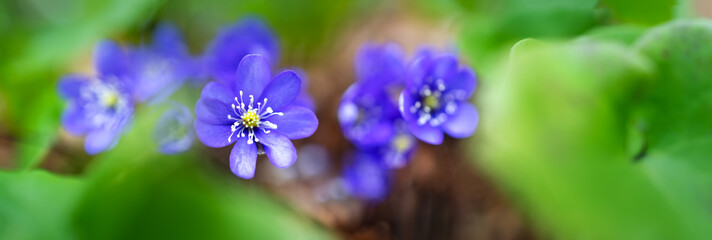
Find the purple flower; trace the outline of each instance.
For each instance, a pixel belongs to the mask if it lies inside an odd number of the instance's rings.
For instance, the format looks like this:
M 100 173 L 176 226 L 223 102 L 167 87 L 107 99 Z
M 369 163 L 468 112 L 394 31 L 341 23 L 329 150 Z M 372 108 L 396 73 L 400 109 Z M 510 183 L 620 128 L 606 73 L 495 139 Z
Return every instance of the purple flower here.
M 195 128 L 198 138 L 206 145 L 210 147 L 222 147 L 235 143 L 230 156 L 230 166 L 233 173 L 240 177 L 248 179 L 254 177 L 258 147 L 263 149 L 266 155 L 275 166 L 282 168 L 290 167 L 296 159 L 296 151 L 290 139 L 300 139 L 313 135 L 318 125 L 318 120 L 312 111 L 304 107 L 294 106 L 293 102 L 299 93 L 301 81 L 297 74 L 291 71 L 285 71 L 270 80 L 270 69 L 268 61 L 260 55 L 251 54 L 244 57 L 238 65 L 235 80 L 227 83 L 215 82 L 208 83 L 203 90 L 195 108 L 196 115 Z
M 394 100 L 388 94 L 383 88 L 370 88 L 365 84 L 358 82 L 352 85 L 343 95 L 338 110 L 338 117 L 344 136 L 358 147 L 374 147 L 381 146 L 388 143 L 395 133 L 394 124 L 394 120 L 400 118 L 399 112 Z
M 368 44 L 359 50 L 356 57 L 355 70 L 356 68 L 357 81 L 349 87 L 342 97 L 339 107 L 338 116 L 341 128 L 346 138 L 359 147 L 369 147 L 385 145 L 392 138 L 395 132 L 393 121 L 401 117 L 397 107 L 396 97 L 390 94 L 389 88 L 395 83 L 401 83 L 404 76 L 404 70 L 403 53 L 397 45 L 391 44 L 380 46 Z
M 417 57 L 407 70 L 405 89 L 401 92 L 399 100 L 399 108 L 402 115 L 407 122 L 410 130 L 416 137 L 430 144 L 440 144 L 443 140 L 443 131 L 454 138 L 464 138 L 472 135 L 478 123 L 479 114 L 475 107 L 468 102 L 476 87 L 476 81 L 474 73 L 469 67 L 459 67 L 457 58 L 449 54 L 435 57 L 428 53 L 424 53 Z
M 192 125 L 193 125 L 193 116 L 189 108 L 185 105 L 175 103 L 169 109 L 164 112 L 157 122 L 154 132 L 154 140 L 158 143 L 160 152 L 166 154 L 174 154 L 182 152 L 190 148 L 192 144 L 194 136 Z
M 402 50 L 396 44 L 377 45 L 367 44 L 357 52 L 356 63 L 356 72 L 358 80 L 346 92 L 342 98 L 339 108 L 339 119 L 342 130 L 347 138 L 363 151 L 368 151 L 380 154 L 381 158 L 385 165 L 391 168 L 399 168 L 405 165 L 410 157 L 416 145 L 416 141 L 409 131 L 398 109 L 395 94 L 403 89 L 405 69 Z
M 390 173 L 387 167 L 383 165 L 378 154 L 364 151 L 360 151 L 346 156 L 345 162 L 348 163 L 344 166 L 343 175 L 345 186 L 348 193 L 355 197 L 367 200 L 374 201 L 382 200 L 388 193 L 390 186 Z
M 205 57 L 205 68 L 214 78 L 221 82 L 228 83 L 235 81 L 235 72 L 240 61 L 248 54 L 261 54 L 270 64 L 274 64 L 278 61 L 279 55 L 279 49 L 277 40 L 268 26 L 257 18 L 247 18 L 235 24 L 221 29 L 214 40 L 208 46 Z
M 394 169 L 400 168 L 406 165 L 409 161 L 417 145 L 415 137 L 409 132 L 406 121 L 402 119 L 396 119 L 394 122 L 394 128 L 395 128 L 393 136 L 389 139 L 388 143 L 381 146 L 378 150 L 382 157 L 384 164 L 388 167 Z
M 133 74 L 134 97 L 136 101 L 141 102 L 150 100 L 155 101 L 161 100 L 167 97 L 182 85 L 187 78 L 195 77 L 198 73 L 197 61 L 191 56 L 178 30 L 173 24 L 163 23 L 157 26 L 152 37 L 152 42 L 148 45 L 138 47 L 129 51 L 130 66 Z
M 61 78 L 58 84 L 59 95 L 68 102 L 62 116 L 62 125 L 70 133 L 74 135 L 86 135 L 85 144 L 85 151 L 90 154 L 95 154 L 111 148 L 117 143 L 120 135 L 132 118 L 134 111 L 134 103 L 131 97 L 132 93 L 127 84 L 131 80 L 127 55 L 120 46 L 114 42 L 109 40 L 99 43 L 95 50 L 94 59 L 97 73 L 95 77 L 70 74 Z

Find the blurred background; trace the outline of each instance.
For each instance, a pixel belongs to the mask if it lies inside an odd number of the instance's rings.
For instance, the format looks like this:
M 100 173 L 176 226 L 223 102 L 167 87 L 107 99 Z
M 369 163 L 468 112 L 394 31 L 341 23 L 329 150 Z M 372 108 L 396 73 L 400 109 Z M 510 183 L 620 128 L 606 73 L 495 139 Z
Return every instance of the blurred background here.
M 453 0 L 343 1 L 114 0 L 4 0 L 0 5 L 0 239 L 521 239 L 709 239 L 712 234 L 712 117 L 712 22 L 712 2 L 679 0 Z M 196 140 L 189 151 L 172 155 L 160 154 L 150 134 L 166 105 L 139 105 L 133 124 L 114 149 L 92 156 L 84 152 L 83 139 L 63 131 L 59 120 L 66 103 L 57 94 L 57 80 L 67 73 L 93 74 L 92 50 L 101 39 L 112 39 L 129 46 L 145 42 L 160 21 L 176 23 L 193 55 L 201 55 L 221 27 L 232 24 L 247 16 L 264 19 L 280 41 L 279 69 L 303 68 L 320 124 L 314 136 L 294 142 L 300 156 L 291 168 L 279 169 L 260 156 L 254 180 L 237 179 L 228 168 L 230 148 L 211 149 Z M 341 176 L 345 156 L 355 148 L 342 134 L 336 115 L 342 94 L 355 80 L 354 57 L 359 47 L 368 42 L 401 44 L 411 58 L 422 45 L 455 53 L 478 73 L 478 88 L 473 100 L 483 116 L 475 135 L 466 139 L 446 138 L 443 144 L 435 146 L 420 142 L 408 166 L 389 172 L 390 185 L 386 198 L 374 202 L 353 197 L 344 189 Z M 201 84 L 182 86 L 170 99 L 193 108 L 202 88 Z

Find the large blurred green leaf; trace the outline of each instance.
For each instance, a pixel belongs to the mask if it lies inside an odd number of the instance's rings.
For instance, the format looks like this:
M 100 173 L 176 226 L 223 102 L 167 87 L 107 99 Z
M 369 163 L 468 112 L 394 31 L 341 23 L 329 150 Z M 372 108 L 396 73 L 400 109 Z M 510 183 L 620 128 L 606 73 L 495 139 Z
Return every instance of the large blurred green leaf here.
M 159 112 L 146 107 L 137 113 L 138 118 L 135 125 L 120 141 L 116 148 L 99 156 L 87 173 L 87 190 L 82 195 L 72 223 L 80 238 L 87 239 L 248 239 L 317 239 L 334 238 L 325 230 L 298 216 L 244 180 L 229 174 L 229 170 L 217 171 L 207 165 L 206 154 L 192 152 L 171 156 L 159 154 L 149 136 Z
M 708 20 L 689 20 L 670 23 L 653 29 L 636 43 L 636 49 L 651 59 L 656 65 L 658 72 L 647 87 L 646 104 L 644 108 L 644 119 L 640 125 L 645 137 L 647 146 L 645 158 L 641 159 L 641 167 L 647 170 L 651 178 L 670 200 L 678 204 L 695 207 L 705 214 L 699 217 L 699 227 L 703 227 L 710 223 L 712 216 L 710 205 L 712 200 L 712 112 L 712 55 L 712 22 Z
M 705 239 L 712 234 L 709 206 L 712 172 L 708 162 L 712 149 L 708 109 L 711 103 L 709 74 L 704 67 L 712 58 L 712 52 L 703 45 L 712 41 L 709 22 L 677 22 L 652 30 L 636 44 L 642 54 L 621 45 L 598 42 L 592 39 L 566 44 L 519 43 L 512 51 L 510 64 L 494 80 L 486 92 L 482 109 L 484 142 L 481 164 L 516 197 L 518 204 L 528 210 L 543 229 L 560 239 Z M 650 62 L 644 56 L 652 56 Z
M 463 19 L 462 33 L 459 40 L 459 46 L 462 52 L 469 58 L 481 75 L 489 75 L 500 63 L 499 57 L 518 41 L 527 38 L 552 39 L 565 39 L 577 36 L 596 25 L 596 13 L 595 8 L 596 0 L 576 0 L 572 1 L 560 0 L 538 1 L 514 0 L 506 1 L 479 1 L 479 8 L 475 8 L 475 12 Z
M 647 28 L 642 26 L 627 24 L 622 24 L 618 25 L 613 25 L 597 27 L 592 29 L 588 31 L 577 39 L 586 40 L 611 41 L 621 43 L 625 45 L 631 45 L 642 35 L 646 32 Z
M 648 25 L 660 24 L 673 18 L 677 2 L 683 2 L 687 0 L 629 0 L 625 1 L 617 0 L 602 0 L 601 4 L 610 9 L 619 20 L 624 22 Z
M 70 228 L 68 220 L 82 187 L 83 183 L 76 179 L 56 176 L 43 171 L 30 171 L 26 172 L 0 172 L 0 239 L 75 239 L 74 235 Z

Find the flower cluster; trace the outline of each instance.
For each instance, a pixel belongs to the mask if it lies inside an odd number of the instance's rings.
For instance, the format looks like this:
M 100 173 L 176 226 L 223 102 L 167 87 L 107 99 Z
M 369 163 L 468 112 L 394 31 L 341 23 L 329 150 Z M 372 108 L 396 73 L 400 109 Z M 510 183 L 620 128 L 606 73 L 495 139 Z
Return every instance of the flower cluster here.
M 168 98 L 188 80 L 192 80 L 193 85 L 200 84 L 206 77 L 212 77 L 222 84 L 233 86 L 236 79 L 236 71 L 241 60 L 248 54 L 262 54 L 267 61 L 273 64 L 278 60 L 278 42 L 266 25 L 257 19 L 249 18 L 221 30 L 210 44 L 202 56 L 192 57 L 177 27 L 168 23 L 158 23 L 154 29 L 150 42 L 136 46 L 123 47 L 114 41 L 106 40 L 97 45 L 94 54 L 95 76 L 89 76 L 72 74 L 62 77 L 58 85 L 59 93 L 68 103 L 62 117 L 62 124 L 69 133 L 75 135 L 86 135 L 85 149 L 88 154 L 96 154 L 112 148 L 133 119 L 134 111 L 138 104 L 145 103 L 156 105 Z M 173 103 L 157 122 L 154 135 L 159 151 L 166 154 L 179 153 L 190 148 L 194 139 L 192 111 L 182 105 Z M 246 120 L 253 119 L 253 124 L 270 124 L 269 121 L 259 121 L 269 117 L 253 111 L 247 114 Z M 298 102 L 301 106 L 313 108 L 313 101 L 305 91 L 299 91 Z M 269 109 L 265 107 L 259 113 L 263 113 Z
M 96 76 L 89 76 L 74 74 L 66 75 L 60 79 L 58 88 L 60 95 L 69 103 L 62 116 L 62 124 L 69 133 L 76 135 L 86 135 L 85 144 L 85 151 L 90 154 L 96 154 L 111 148 L 118 142 L 121 134 L 131 121 L 137 103 L 152 101 L 156 101 L 169 95 L 182 84 L 184 80 L 192 77 L 195 73 L 194 63 L 195 59 L 191 57 L 177 29 L 172 25 L 164 23 L 157 26 L 150 44 L 125 49 L 117 43 L 109 40 L 105 40 L 98 44 L 94 52 L 94 64 L 96 68 Z
M 417 144 L 416 138 L 431 144 L 440 144 L 443 140 L 443 131 L 454 138 L 463 138 L 472 135 L 477 125 L 478 115 L 476 110 L 467 100 L 475 90 L 475 77 L 473 71 L 467 67 L 460 67 L 457 58 L 448 54 L 436 55 L 430 50 L 421 50 L 410 63 L 406 63 L 403 50 L 396 44 L 386 44 L 382 45 L 366 44 L 357 53 L 355 63 L 357 81 L 349 87 L 342 97 L 339 107 L 338 117 L 344 136 L 357 147 L 359 151 L 349 156 L 343 172 L 347 188 L 353 195 L 372 200 L 384 198 L 388 184 L 389 175 L 387 170 L 401 168 L 407 164 L 414 151 Z
M 165 154 L 174 154 L 189 150 L 196 136 L 207 147 L 219 148 L 233 145 L 229 158 L 230 168 L 235 175 L 247 179 L 254 177 L 258 155 L 264 155 L 278 168 L 290 167 L 297 160 L 297 152 L 291 141 L 312 136 L 319 123 L 314 113 L 315 103 L 306 91 L 307 75 L 298 69 L 284 71 L 274 76 L 272 70 L 278 64 L 280 55 L 279 42 L 264 23 L 254 18 L 248 18 L 220 30 L 200 57 L 192 57 L 176 26 L 165 23 L 157 24 L 149 43 L 124 48 L 116 42 L 104 40 L 96 48 L 94 54 L 95 76 L 72 75 L 63 76 L 58 85 L 60 95 L 68 102 L 61 123 L 70 134 L 85 135 L 85 150 L 92 155 L 112 148 L 130 123 L 139 104 L 144 103 L 154 106 L 168 98 L 187 81 L 204 86 L 194 108 L 195 118 L 189 108 L 173 101 L 156 123 L 153 134 L 158 150 Z M 460 65 L 456 57 L 449 54 L 437 54 L 428 50 L 420 51 L 411 61 L 406 61 L 405 53 L 398 44 L 366 44 L 358 52 L 355 59 L 356 80 L 343 95 L 338 107 L 338 120 L 344 135 L 357 149 L 344 157 L 343 185 L 352 195 L 371 200 L 383 198 L 387 192 L 392 170 L 406 166 L 415 151 L 418 139 L 431 144 L 442 144 L 445 134 L 455 138 L 463 138 L 472 135 L 477 125 L 478 112 L 468 101 L 475 89 L 476 79 L 472 69 Z

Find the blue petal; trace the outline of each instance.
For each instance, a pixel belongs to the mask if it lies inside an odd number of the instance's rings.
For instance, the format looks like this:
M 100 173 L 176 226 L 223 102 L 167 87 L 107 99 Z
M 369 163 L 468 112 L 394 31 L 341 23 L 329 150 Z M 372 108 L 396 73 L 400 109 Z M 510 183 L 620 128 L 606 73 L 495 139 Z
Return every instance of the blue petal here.
M 315 102 L 311 95 L 308 93 L 309 80 L 306 74 L 303 70 L 295 67 L 292 71 L 296 73 L 301 80 L 300 94 L 296 98 L 293 104 L 295 105 L 302 106 L 308 108 L 313 111 L 316 111 L 316 107 Z
M 412 134 L 419 139 L 425 142 L 430 144 L 437 145 L 441 144 L 443 140 L 443 134 L 441 130 L 426 124 L 421 126 L 414 122 L 409 122 L 409 128 Z
M 89 127 L 86 119 L 87 115 L 80 106 L 76 103 L 70 103 L 64 111 L 61 118 L 62 125 L 67 131 L 73 135 L 83 135 L 90 129 L 90 125 Z
M 315 112 L 316 108 L 316 107 L 314 99 L 305 91 L 301 91 L 301 92 L 294 101 L 293 104 L 297 106 L 300 106 L 305 107 Z
M 357 54 L 355 68 L 358 81 L 362 81 L 366 84 L 374 86 L 382 86 L 389 83 L 396 82 L 400 82 L 403 80 L 405 71 L 404 52 L 399 45 L 391 43 L 382 45 L 366 44 L 360 48 Z
M 235 121 L 229 119 L 228 116 L 229 115 L 233 118 L 238 118 L 237 113 L 236 115 L 230 106 L 216 99 L 206 98 L 200 98 L 196 104 L 195 108 L 196 118 L 207 123 L 217 125 L 230 125 Z
M 346 182 L 346 189 L 351 195 L 368 200 L 379 200 L 385 197 L 388 192 L 389 184 L 389 179 L 388 172 L 384 166 L 380 164 L 377 155 L 370 153 L 360 152 L 353 155 L 350 163 L 344 166 L 344 179 Z
M 197 118 L 212 124 L 230 124 L 233 122 L 227 118 L 228 114 L 236 117 L 230 106 L 235 103 L 234 99 L 235 97 L 234 93 L 226 86 L 217 82 L 209 82 L 204 88 L 201 94 L 201 97 L 196 104 L 195 111 Z
M 273 132 L 271 133 L 266 133 L 259 131 L 256 133 L 260 143 L 263 145 L 265 152 L 270 161 L 276 166 L 280 168 L 286 168 L 290 166 L 295 162 L 297 157 L 296 150 L 290 139 L 278 133 Z
M 474 106 L 469 103 L 465 102 L 461 102 L 458 106 L 456 112 L 452 115 L 450 115 L 447 121 L 443 125 L 443 130 L 449 135 L 456 138 L 463 138 L 471 136 L 474 132 L 478 124 L 479 118 L 479 114 L 477 110 Z
M 268 99 L 267 106 L 271 107 L 274 111 L 278 111 L 286 107 L 292 103 L 300 92 L 301 85 L 301 81 L 298 75 L 291 71 L 284 71 L 273 79 L 267 86 L 259 99 Z
M 118 140 L 117 137 L 118 134 L 122 128 L 99 128 L 95 130 L 88 133 L 85 139 L 84 143 L 86 152 L 91 155 L 94 155 L 108 149 Z
M 164 56 L 183 57 L 188 57 L 188 49 L 183 39 L 179 30 L 173 23 L 164 22 L 157 25 L 156 29 L 154 30 L 151 48 L 159 53 Z
M 193 140 L 192 134 L 190 134 L 190 137 L 186 137 L 181 139 L 178 141 L 176 141 L 168 143 L 163 143 L 159 145 L 159 152 L 163 153 L 164 154 L 177 154 L 183 152 L 187 150 L 192 146 Z
M 171 95 L 174 91 L 178 89 L 187 78 L 187 73 L 183 73 L 184 66 L 178 66 L 178 60 L 169 56 L 165 56 L 152 52 L 139 49 L 130 52 L 130 57 L 132 64 L 133 81 L 132 86 L 134 96 L 137 101 L 142 102 L 147 101 L 156 102 L 166 98 Z
M 377 145 L 381 145 L 387 143 L 392 137 L 394 133 L 394 127 L 392 121 L 379 121 L 364 132 L 359 135 L 353 135 L 349 136 L 349 140 L 354 141 L 354 143 L 360 147 L 372 147 Z
M 406 121 L 411 122 L 417 121 L 417 117 L 418 118 L 415 114 L 410 111 L 411 106 L 414 106 L 415 102 L 414 98 L 412 96 L 408 90 L 404 90 L 400 93 L 398 105 L 399 105 L 399 110 L 402 116 Z
M 466 68 L 461 69 L 457 74 L 445 80 L 448 91 L 462 91 L 462 99 L 468 99 L 474 92 L 476 88 L 476 77 L 473 71 L 468 67 L 464 67 Z
M 249 54 L 262 54 L 272 65 L 278 61 L 279 54 L 278 43 L 276 38 L 266 24 L 255 18 L 247 18 L 235 24 L 222 28 L 207 48 L 205 59 L 205 67 L 217 80 L 228 83 L 235 81 L 235 72 L 241 59 Z
M 299 139 L 311 136 L 316 130 L 318 126 L 318 120 L 313 112 L 307 108 L 296 106 L 291 106 L 281 111 L 285 115 L 281 116 L 275 116 L 271 117 L 267 120 L 277 125 L 277 129 L 273 130 L 285 136 L 290 139 Z
M 433 60 L 432 64 L 429 70 L 430 70 L 429 75 L 430 75 L 437 79 L 446 79 L 451 76 L 457 73 L 458 61 L 456 57 L 451 55 L 442 55 L 444 56 L 437 57 Z
M 232 149 L 229 159 L 230 163 L 230 168 L 233 173 L 237 176 L 246 179 L 250 179 L 254 177 L 256 166 L 257 155 L 257 151 L 256 144 L 247 144 L 247 138 L 240 138 L 236 143 Z
M 94 56 L 95 65 L 101 77 L 115 76 L 120 78 L 127 76 L 129 71 L 128 64 L 128 57 L 120 45 L 113 41 L 109 40 L 104 40 L 97 45 L 95 49 Z
M 89 78 L 85 76 L 73 74 L 63 76 L 58 83 L 58 91 L 61 97 L 68 99 L 76 99 L 81 97 L 81 89 L 85 84 L 89 82 Z
M 205 122 L 201 120 L 195 120 L 195 132 L 199 140 L 209 147 L 218 148 L 226 146 L 230 144 L 228 140 L 231 134 L 231 125 L 216 125 Z M 238 139 L 237 136 L 232 136 L 230 140 L 233 142 Z
M 409 91 L 415 92 L 419 91 L 422 86 L 423 85 L 431 63 L 431 59 L 427 56 L 422 56 L 424 57 L 419 57 L 414 60 L 410 65 L 406 73 L 405 80 L 406 86 L 406 90 L 411 90 Z
M 239 96 L 226 85 L 218 82 L 210 82 L 206 84 L 201 93 L 201 98 L 211 99 L 215 99 L 226 104 L 231 104 L 235 103 L 235 97 Z
M 247 96 L 252 95 L 256 97 L 260 96 L 265 88 L 270 83 L 270 74 L 271 74 L 269 65 L 267 61 L 262 55 L 251 54 L 244 57 L 241 61 L 237 69 L 236 81 L 233 83 L 235 87 L 235 92 L 243 91 L 244 95 Z

